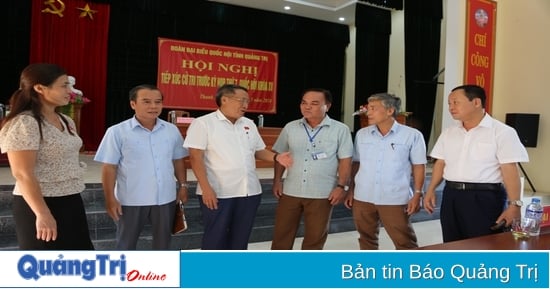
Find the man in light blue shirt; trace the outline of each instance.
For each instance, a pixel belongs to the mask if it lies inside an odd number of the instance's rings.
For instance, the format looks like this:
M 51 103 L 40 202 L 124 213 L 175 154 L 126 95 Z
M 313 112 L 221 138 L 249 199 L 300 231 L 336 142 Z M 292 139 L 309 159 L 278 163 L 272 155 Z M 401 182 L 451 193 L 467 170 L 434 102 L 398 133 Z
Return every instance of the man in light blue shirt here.
M 410 216 L 419 211 L 425 177 L 426 151 L 425 143 L 421 132 L 415 129 L 398 123 L 395 118 L 400 108 L 401 100 L 397 97 L 384 93 L 379 93 L 368 98 L 367 112 L 370 125 L 359 130 L 356 135 L 352 169 L 352 176 L 354 180 L 345 202 L 345 206 L 352 209 L 354 221 L 359 234 L 359 244 L 361 250 L 378 250 L 378 239 L 380 220 L 397 249 L 408 249 L 418 247 L 416 235 L 410 222 Z M 411 172 L 413 180 L 414 191 L 411 190 Z
M 147 223 L 152 223 L 152 249 L 165 250 L 170 249 L 171 232 L 175 211 L 176 201 L 186 202 L 188 198 L 186 178 L 186 170 L 183 159 L 189 154 L 183 146 L 183 137 L 176 126 L 158 118 L 162 110 L 162 94 L 159 89 L 151 85 L 139 85 L 130 90 L 130 104 L 135 113 L 134 117 L 111 127 L 106 132 L 95 156 L 94 160 L 102 163 L 102 180 L 105 197 L 106 212 L 117 223 L 117 250 L 135 250 L 141 232 Z

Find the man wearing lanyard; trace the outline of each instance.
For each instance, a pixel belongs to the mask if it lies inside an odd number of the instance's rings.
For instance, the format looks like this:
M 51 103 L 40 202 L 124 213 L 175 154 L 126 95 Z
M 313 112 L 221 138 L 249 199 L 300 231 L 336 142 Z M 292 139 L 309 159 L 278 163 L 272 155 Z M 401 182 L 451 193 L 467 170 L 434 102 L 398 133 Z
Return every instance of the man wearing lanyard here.
M 288 169 L 286 179 L 282 179 L 285 168 L 281 165 L 275 162 L 273 192 L 279 202 L 276 210 L 274 234 L 271 249 L 276 250 L 291 250 L 303 215 L 304 221 L 304 238 L 302 244 L 302 250 L 321 250 L 326 242 L 333 205 L 334 206 L 344 201 L 347 192 L 351 169 L 351 159 L 353 152 L 353 144 L 349 128 L 344 124 L 331 118 L 326 114 L 332 104 L 332 95 L 328 90 L 315 88 L 306 90 L 302 97 L 300 108 L 303 118 L 291 122 L 285 125 L 273 147 L 276 152 L 290 152 L 294 160 L 293 166 Z
M 503 221 L 502 225 L 510 225 L 512 220 L 521 216 L 520 179 L 517 162 L 528 162 L 527 152 L 514 129 L 494 119 L 485 112 L 486 95 L 484 89 L 476 85 L 463 85 L 453 89 L 448 98 L 449 111 L 453 118 L 459 122 L 443 131 L 439 137 L 431 153 L 432 157 L 436 159 L 432 172 L 432 178 L 424 199 L 424 207 L 430 214 L 434 211 L 436 204 L 435 189 L 444 178 L 446 183 L 443 193 L 440 218 L 442 229 L 443 241 L 447 242 L 496 233 L 493 224 Z

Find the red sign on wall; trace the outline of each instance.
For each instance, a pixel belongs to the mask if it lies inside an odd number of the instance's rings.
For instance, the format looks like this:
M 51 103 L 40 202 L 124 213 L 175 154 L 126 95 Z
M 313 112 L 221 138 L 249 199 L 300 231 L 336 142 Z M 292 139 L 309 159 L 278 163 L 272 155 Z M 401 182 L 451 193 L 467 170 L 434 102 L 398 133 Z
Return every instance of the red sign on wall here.
M 494 57 L 495 30 L 496 26 L 496 2 L 487 0 L 467 0 L 466 40 L 465 59 L 465 75 L 464 79 L 466 84 L 476 84 L 484 88 L 487 96 L 485 110 L 490 113 L 491 111 L 493 79 Z
M 247 88 L 251 100 L 248 108 L 249 112 L 276 113 L 276 98 L 278 54 L 274 52 L 247 49 L 201 43 L 158 38 L 158 70 L 157 85 L 164 94 L 164 107 L 203 110 L 216 110 L 215 93 L 218 87 L 224 84 L 237 84 Z
M 550 206 L 544 206 L 543 209 L 543 214 L 540 226 L 543 227 L 545 227 L 550 226 Z

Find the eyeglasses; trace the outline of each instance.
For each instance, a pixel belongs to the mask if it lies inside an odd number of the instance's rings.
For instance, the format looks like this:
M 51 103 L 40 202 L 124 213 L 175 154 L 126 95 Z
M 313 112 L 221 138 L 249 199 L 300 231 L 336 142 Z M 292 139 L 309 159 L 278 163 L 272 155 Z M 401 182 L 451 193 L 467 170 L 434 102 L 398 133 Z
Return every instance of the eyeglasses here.
M 248 104 L 250 103 L 250 99 L 248 98 L 241 98 L 233 97 L 229 97 L 229 99 L 237 101 L 241 103 L 242 104 Z

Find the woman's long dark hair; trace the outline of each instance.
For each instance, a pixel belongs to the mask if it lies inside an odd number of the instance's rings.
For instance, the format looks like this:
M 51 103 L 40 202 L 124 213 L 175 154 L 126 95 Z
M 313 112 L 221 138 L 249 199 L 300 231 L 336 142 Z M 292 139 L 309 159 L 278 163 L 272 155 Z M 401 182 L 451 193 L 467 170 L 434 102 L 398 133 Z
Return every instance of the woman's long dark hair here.
M 41 140 L 43 139 L 42 126 L 44 122 L 44 117 L 41 112 L 43 104 L 40 100 L 39 95 L 34 89 L 34 86 L 38 84 L 50 87 L 60 76 L 67 75 L 66 70 L 56 64 L 42 63 L 29 64 L 21 73 L 19 88 L 12 95 L 10 99 L 10 113 L 2 121 L 2 126 L 23 112 L 30 110 L 33 116 L 38 122 Z M 74 132 L 70 128 L 67 120 L 64 116 L 57 112 L 68 129 L 70 134 L 74 136 Z

